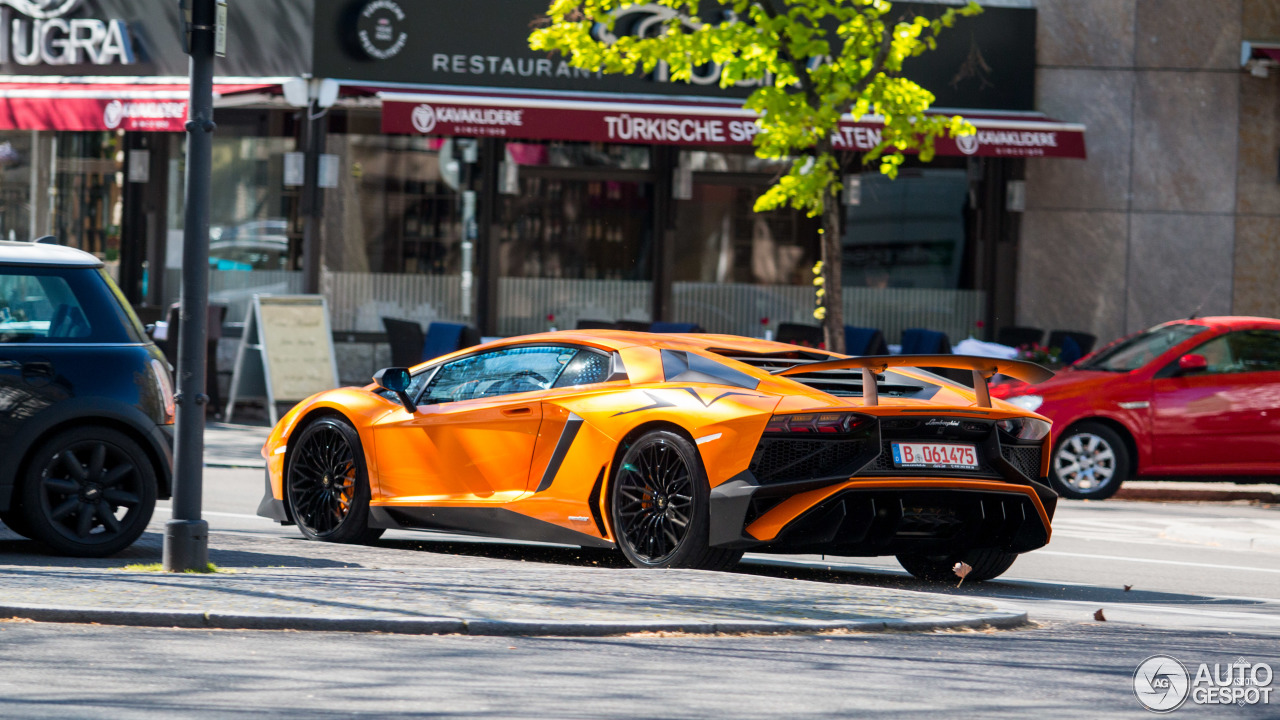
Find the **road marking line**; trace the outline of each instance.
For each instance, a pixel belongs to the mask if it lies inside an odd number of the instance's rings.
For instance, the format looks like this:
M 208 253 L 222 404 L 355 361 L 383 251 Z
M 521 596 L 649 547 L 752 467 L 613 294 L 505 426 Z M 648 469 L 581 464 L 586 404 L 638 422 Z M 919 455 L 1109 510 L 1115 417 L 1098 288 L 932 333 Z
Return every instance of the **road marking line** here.
M 1112 560 L 1131 562 L 1206 568 L 1225 570 L 1239 570 L 1257 572 L 1275 573 L 1280 574 L 1280 569 L 1229 565 L 1210 563 L 1203 563 L 1117 556 L 1075 553 L 1045 550 L 1034 550 L 1035 555 L 1049 555 L 1082 558 Z

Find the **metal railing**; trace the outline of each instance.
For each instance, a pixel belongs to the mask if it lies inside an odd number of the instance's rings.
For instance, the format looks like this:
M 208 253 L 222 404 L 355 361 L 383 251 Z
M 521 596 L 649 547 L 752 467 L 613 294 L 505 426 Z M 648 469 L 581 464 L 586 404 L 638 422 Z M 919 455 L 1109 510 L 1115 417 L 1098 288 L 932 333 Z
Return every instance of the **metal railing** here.
M 506 336 L 570 328 L 580 320 L 649 320 L 651 316 L 651 283 L 646 281 L 501 278 L 499 282 L 499 334 Z M 425 326 L 434 320 L 463 322 L 460 276 L 326 272 L 321 279 L 335 331 L 382 332 L 381 316 L 412 319 Z M 758 336 L 784 322 L 818 324 L 813 317 L 813 287 L 675 282 L 671 320 L 698 323 L 708 332 Z M 846 324 L 882 329 L 888 342 L 896 343 L 903 329 L 916 327 L 945 331 L 954 343 L 973 333 L 986 308 L 984 291 L 899 288 L 846 288 L 843 293 Z M 294 294 L 302 291 L 302 273 L 286 271 L 211 271 L 210 299 L 229 303 L 228 322 L 241 322 L 254 294 Z M 165 286 L 174 301 L 178 296 L 180 271 L 169 269 Z

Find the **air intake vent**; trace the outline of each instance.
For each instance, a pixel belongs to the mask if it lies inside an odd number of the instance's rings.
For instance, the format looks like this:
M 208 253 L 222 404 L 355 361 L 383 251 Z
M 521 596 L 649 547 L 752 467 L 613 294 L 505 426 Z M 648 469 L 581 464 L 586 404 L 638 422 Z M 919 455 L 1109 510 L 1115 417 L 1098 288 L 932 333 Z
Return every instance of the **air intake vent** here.
M 794 439 L 789 438 L 764 438 L 760 442 L 749 469 L 760 483 L 765 484 L 816 479 L 850 475 L 858 469 L 859 459 L 868 445 L 861 440 Z
M 1038 446 L 1003 446 L 1001 450 L 1003 458 L 1016 468 L 1021 474 L 1030 479 L 1038 479 L 1040 475 L 1040 470 L 1042 459 L 1042 448 Z

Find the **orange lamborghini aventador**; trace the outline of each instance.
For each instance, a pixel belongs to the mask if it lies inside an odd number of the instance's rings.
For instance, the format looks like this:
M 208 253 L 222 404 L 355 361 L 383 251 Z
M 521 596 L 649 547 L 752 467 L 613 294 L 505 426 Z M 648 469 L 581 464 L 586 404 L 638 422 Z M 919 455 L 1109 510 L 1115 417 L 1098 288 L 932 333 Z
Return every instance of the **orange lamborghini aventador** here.
M 306 538 L 349 543 L 372 542 L 386 529 L 424 529 L 618 549 L 637 567 L 728 568 L 746 551 L 861 556 L 893 555 L 918 578 L 947 579 L 958 560 L 973 566 L 969 579 L 989 579 L 1006 571 L 1018 554 L 1047 544 L 1057 497 L 1046 483 L 1050 423 L 1041 416 L 988 396 L 986 379 L 997 372 L 1036 383 L 1051 373 L 1031 363 L 959 356 L 850 356 L 735 336 L 650 334 L 607 330 L 555 332 L 507 339 L 461 351 L 415 367 L 383 369 L 369 386 L 325 391 L 299 404 L 276 425 L 263 450 L 267 462 L 266 494 L 258 514 L 298 527 Z M 973 387 L 943 379 L 919 367 L 971 370 Z

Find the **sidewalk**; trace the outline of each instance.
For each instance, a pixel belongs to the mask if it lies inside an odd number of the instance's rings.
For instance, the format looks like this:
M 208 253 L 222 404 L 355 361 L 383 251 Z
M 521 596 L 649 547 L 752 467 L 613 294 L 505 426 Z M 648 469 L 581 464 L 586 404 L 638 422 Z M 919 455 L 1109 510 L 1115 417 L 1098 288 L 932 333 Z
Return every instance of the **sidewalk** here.
M 1243 501 L 1280 505 L 1280 485 L 1239 483 L 1227 481 L 1220 482 L 1172 481 L 1154 481 L 1130 480 L 1122 485 L 1114 498 L 1122 500 L 1188 502 L 1224 502 Z
M 1015 627 L 1028 621 L 1024 612 L 970 597 L 764 577 L 746 574 L 679 570 L 657 571 L 591 566 L 605 557 L 587 550 L 562 562 L 524 562 L 420 550 L 407 541 L 383 540 L 378 547 L 343 546 L 252 533 L 211 532 L 210 559 L 221 571 L 213 574 L 178 574 L 124 569 L 127 565 L 161 560 L 160 525 L 153 524 L 152 531 L 119 557 L 100 560 L 69 559 L 37 554 L 39 548 L 0 529 L 0 618 L 23 618 L 37 621 L 194 628 L 267 629 L 428 634 L 603 636 L 645 632 L 721 633 L 783 633 L 837 631 L 933 630 L 946 628 Z
M 237 424 L 209 421 L 206 425 L 204 437 L 204 449 L 205 465 L 212 467 L 265 469 L 265 460 L 261 454 L 261 450 L 272 428 L 266 426 Z

